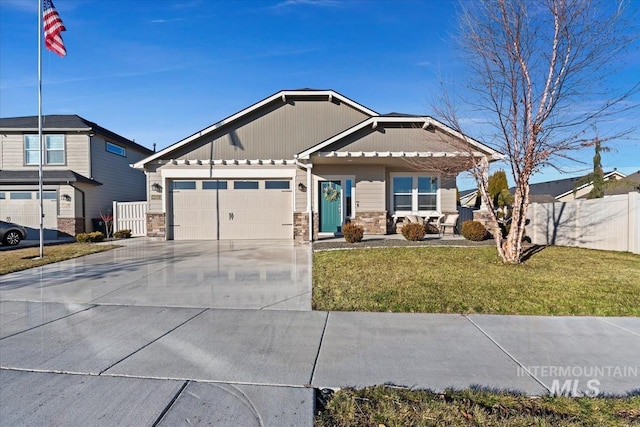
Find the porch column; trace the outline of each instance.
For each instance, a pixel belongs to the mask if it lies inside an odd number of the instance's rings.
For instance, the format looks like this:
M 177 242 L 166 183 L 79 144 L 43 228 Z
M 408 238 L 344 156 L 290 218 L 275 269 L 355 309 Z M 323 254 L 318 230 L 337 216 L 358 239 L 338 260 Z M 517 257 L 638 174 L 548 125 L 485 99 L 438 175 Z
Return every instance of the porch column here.
M 312 163 L 307 163 L 306 167 L 307 177 L 307 205 L 309 228 L 309 242 L 313 242 L 313 220 L 312 199 L 312 193 L 313 189 L 312 182 Z

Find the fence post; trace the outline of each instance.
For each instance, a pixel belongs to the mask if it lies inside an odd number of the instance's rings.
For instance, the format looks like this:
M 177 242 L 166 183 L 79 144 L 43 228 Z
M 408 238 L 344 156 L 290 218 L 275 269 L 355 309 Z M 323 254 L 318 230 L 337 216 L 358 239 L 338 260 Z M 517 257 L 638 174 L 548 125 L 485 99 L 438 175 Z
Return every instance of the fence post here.
M 640 254 L 640 192 L 628 192 L 628 224 L 629 238 L 627 250 L 632 253 Z
M 113 233 L 114 233 L 119 230 L 118 223 L 118 203 L 117 201 L 113 201 L 112 218 L 113 216 L 112 223 L 112 229 Z

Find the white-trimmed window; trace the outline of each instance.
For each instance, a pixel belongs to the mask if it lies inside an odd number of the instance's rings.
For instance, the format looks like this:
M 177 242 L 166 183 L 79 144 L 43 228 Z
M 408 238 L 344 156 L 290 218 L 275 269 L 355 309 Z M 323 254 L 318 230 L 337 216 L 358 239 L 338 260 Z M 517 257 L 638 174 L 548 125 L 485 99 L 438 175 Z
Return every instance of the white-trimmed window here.
M 425 213 L 431 211 L 438 211 L 438 177 L 419 174 L 392 174 L 391 179 L 391 210 L 396 214 Z
M 65 144 L 64 135 L 44 135 L 45 143 L 45 151 L 44 164 L 49 165 L 65 165 Z M 25 135 L 24 145 L 25 153 L 25 165 L 39 165 L 39 140 L 38 135 Z
M 113 143 L 107 141 L 106 144 L 106 151 L 120 156 L 126 157 L 126 148 Z

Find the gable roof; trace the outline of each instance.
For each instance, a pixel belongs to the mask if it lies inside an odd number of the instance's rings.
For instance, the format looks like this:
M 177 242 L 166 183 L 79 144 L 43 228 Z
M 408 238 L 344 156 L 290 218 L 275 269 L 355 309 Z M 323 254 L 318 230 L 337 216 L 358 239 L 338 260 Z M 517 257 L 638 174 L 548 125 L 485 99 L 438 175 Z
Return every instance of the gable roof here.
M 208 127 L 203 129 L 176 143 L 134 164 L 133 168 L 144 168 L 144 165 L 156 159 L 164 157 L 168 154 L 178 149 L 203 136 L 211 133 L 242 118 L 263 107 L 277 101 L 286 102 L 287 97 L 325 97 L 331 102 L 334 98 L 369 116 L 377 116 L 378 113 L 356 102 L 333 90 L 301 89 L 296 90 L 282 90 L 228 117 Z
M 560 198 L 573 193 L 574 189 L 579 181 L 585 177 L 584 176 L 580 176 L 529 184 L 530 197 L 532 202 L 553 202 Z M 626 176 L 625 175 L 616 170 L 605 172 L 604 176 L 605 180 L 610 178 L 615 175 L 622 177 Z M 588 182 L 578 187 L 576 190 L 582 189 L 592 184 L 592 182 Z M 515 192 L 515 187 L 510 187 L 509 190 L 512 194 Z
M 469 144 L 484 153 L 490 155 L 491 160 L 498 160 L 503 158 L 503 155 L 487 146 L 474 139 L 462 134 L 450 127 L 428 116 L 404 115 L 397 113 L 392 113 L 385 115 L 378 115 L 371 117 L 356 125 L 314 146 L 298 154 L 297 158 L 304 159 L 308 159 L 312 154 L 316 153 L 334 143 L 356 132 L 369 126 L 376 128 L 379 123 L 391 123 L 414 124 L 420 126 L 423 130 L 432 127 L 436 127 L 460 140 Z
M 117 142 L 122 143 L 146 153 L 152 153 L 152 150 L 149 149 L 82 117 L 77 115 L 46 115 L 42 117 L 43 121 L 43 131 L 47 132 L 56 131 L 80 131 L 93 132 L 107 137 Z M 27 116 L 23 117 L 0 118 L 0 131 L 31 132 L 38 131 L 38 116 Z

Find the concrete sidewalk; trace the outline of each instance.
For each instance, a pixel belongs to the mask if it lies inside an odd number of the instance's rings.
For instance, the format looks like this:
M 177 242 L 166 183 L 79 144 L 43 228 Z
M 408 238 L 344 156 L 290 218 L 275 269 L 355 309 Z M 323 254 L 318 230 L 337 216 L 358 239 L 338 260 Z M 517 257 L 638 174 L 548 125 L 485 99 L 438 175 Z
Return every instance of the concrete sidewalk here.
M 97 425 L 151 425 L 159 421 L 169 426 L 182 421 L 215 420 L 218 425 L 313 425 L 314 388 L 363 386 L 386 383 L 437 390 L 475 386 L 515 390 L 539 396 L 562 386 L 565 392 L 585 392 L 626 393 L 640 388 L 640 318 L 549 317 L 320 312 L 304 311 L 203 309 L 0 301 L 0 423 L 41 424 L 45 421 L 69 425 L 86 424 L 88 419 Z

